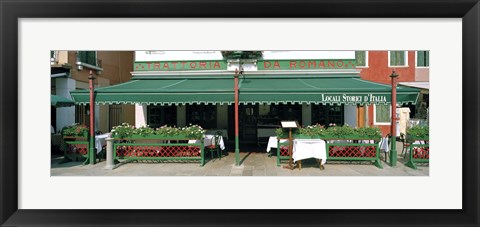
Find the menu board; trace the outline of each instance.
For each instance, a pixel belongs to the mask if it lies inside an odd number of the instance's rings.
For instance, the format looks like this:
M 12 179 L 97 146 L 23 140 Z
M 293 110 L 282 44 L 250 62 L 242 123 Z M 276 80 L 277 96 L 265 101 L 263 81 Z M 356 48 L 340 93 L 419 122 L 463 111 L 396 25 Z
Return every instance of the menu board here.
M 282 128 L 298 128 L 299 126 L 297 121 L 281 121 Z

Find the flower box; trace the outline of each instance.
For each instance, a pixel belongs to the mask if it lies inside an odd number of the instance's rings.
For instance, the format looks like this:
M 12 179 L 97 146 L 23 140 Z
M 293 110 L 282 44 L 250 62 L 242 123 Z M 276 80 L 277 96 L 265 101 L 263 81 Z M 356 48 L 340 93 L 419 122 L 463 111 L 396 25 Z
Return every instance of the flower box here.
M 320 136 L 314 135 L 296 134 L 292 134 L 293 139 L 314 139 L 333 140 L 372 140 L 379 141 L 381 140 L 381 136 L 368 136 L 356 134 L 346 135 L 340 135 L 336 136 L 332 135 L 324 135 Z M 288 139 L 288 134 L 287 136 L 282 136 L 277 138 L 284 139 Z
M 88 133 L 84 133 L 83 136 L 77 135 L 63 135 L 63 139 L 74 140 L 87 140 L 88 138 Z
M 321 139 L 321 136 L 313 135 L 297 134 L 291 136 L 295 139 Z
M 423 135 L 419 136 L 415 135 L 407 135 L 407 141 L 411 142 L 418 141 L 427 141 L 429 140 L 429 136 Z
M 201 138 L 190 138 L 186 135 L 175 135 L 171 136 L 165 135 L 131 135 L 123 138 L 118 136 L 117 136 L 112 137 L 116 139 L 133 140 L 198 140 Z
M 369 136 L 357 134 L 351 134 L 349 135 L 328 135 L 322 136 L 322 139 L 327 140 L 372 140 L 379 141 L 381 140 L 381 136 Z

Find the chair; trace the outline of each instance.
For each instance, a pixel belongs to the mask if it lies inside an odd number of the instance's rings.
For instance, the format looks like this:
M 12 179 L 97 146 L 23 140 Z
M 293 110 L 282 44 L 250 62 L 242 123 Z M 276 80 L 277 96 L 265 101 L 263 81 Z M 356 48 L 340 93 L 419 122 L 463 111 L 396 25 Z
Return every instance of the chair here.
M 212 144 L 206 147 L 206 148 L 211 154 L 212 160 L 213 158 L 213 152 L 216 151 L 217 153 L 217 158 L 218 156 L 221 160 L 221 149 L 219 144 L 222 137 L 222 132 L 220 131 L 216 131 L 213 138 L 212 139 Z
M 404 159 L 405 159 L 408 152 L 408 148 L 410 145 L 410 143 L 408 143 L 406 137 L 404 133 L 401 133 L 400 135 L 400 139 L 402 143 L 403 146 L 401 156 L 402 154 Z

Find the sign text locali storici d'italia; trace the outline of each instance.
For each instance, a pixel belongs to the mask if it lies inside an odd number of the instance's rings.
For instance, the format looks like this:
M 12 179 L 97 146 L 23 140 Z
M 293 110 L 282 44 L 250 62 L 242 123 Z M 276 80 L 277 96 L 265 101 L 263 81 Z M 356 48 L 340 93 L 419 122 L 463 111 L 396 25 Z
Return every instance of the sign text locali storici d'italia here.
M 157 61 L 155 62 L 135 62 L 134 67 L 134 71 L 176 71 L 197 70 L 227 70 L 227 65 L 226 61 Z
M 320 96 L 322 102 L 331 103 L 386 103 L 388 98 L 384 95 L 364 94 L 321 94 L 321 98 Z
M 257 62 L 258 70 L 296 70 L 317 69 L 353 69 L 356 67 L 356 63 L 354 59 L 350 59 L 338 60 L 331 59 L 327 60 L 260 60 Z

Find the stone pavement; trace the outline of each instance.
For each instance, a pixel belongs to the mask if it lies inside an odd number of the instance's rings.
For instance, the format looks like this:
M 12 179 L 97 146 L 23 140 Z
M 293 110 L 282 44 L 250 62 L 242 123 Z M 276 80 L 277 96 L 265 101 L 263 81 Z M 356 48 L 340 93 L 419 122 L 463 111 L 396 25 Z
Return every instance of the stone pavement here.
M 228 152 L 228 154 L 220 159 L 217 158 L 210 160 L 210 155 L 207 155 L 206 164 L 202 167 L 196 162 L 153 162 L 145 161 L 139 162 L 121 163 L 114 170 L 104 169 L 105 165 L 105 160 L 94 165 L 82 165 L 82 162 L 73 162 L 58 164 L 64 157 L 53 157 L 51 163 L 51 176 L 429 176 L 429 170 L 428 164 L 421 164 L 417 165 L 418 169 L 411 169 L 403 164 L 407 162 L 400 155 L 402 146 L 400 142 L 397 146 L 399 155 L 396 167 L 392 167 L 387 163 L 384 162 L 383 151 L 382 154 L 382 161 L 383 169 L 379 169 L 371 162 L 326 161 L 325 170 L 320 170 L 315 159 L 311 159 L 303 160 L 301 170 L 297 169 L 291 170 L 282 167 L 288 164 L 283 162 L 281 166 L 277 167 L 275 156 L 269 157 L 266 152 L 240 152 L 241 166 L 234 166 L 235 156 L 233 152 Z

